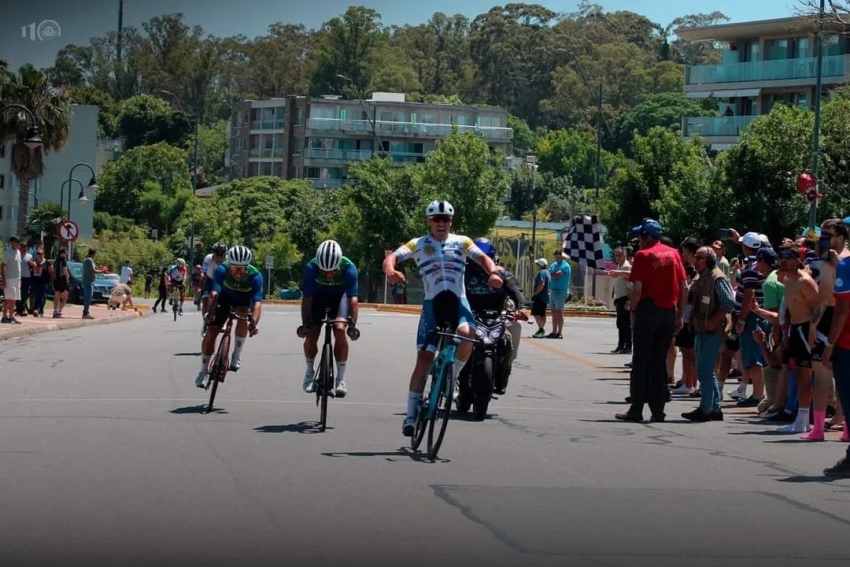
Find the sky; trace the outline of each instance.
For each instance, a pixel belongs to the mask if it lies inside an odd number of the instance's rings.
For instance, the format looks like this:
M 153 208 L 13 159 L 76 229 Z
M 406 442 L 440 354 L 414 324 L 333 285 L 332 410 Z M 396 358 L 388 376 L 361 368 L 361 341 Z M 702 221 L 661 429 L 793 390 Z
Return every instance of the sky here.
M 429 0 L 423 3 L 412 0 L 321 0 L 124 0 L 124 25 L 140 28 L 141 23 L 157 15 L 182 12 L 188 25 L 201 25 L 206 32 L 218 36 L 244 35 L 252 38 L 265 33 L 269 25 L 276 22 L 301 23 L 310 28 L 319 28 L 324 21 L 341 14 L 351 5 L 362 5 L 376 9 L 382 16 L 384 25 L 418 24 L 427 21 L 434 12 L 454 15 L 462 5 L 462 14 L 472 17 L 511 1 L 481 0 Z M 6 59 L 13 70 L 27 62 L 41 68 L 51 66 L 59 49 L 70 43 L 87 45 L 91 37 L 106 35 L 108 31 L 117 29 L 119 0 L 0 0 L 0 59 Z M 628 10 L 639 13 L 664 26 L 679 16 L 697 12 L 719 11 L 730 17 L 733 22 L 793 16 L 799 8 L 801 0 L 711 0 L 697 8 L 681 0 L 598 0 L 606 11 Z M 538 3 L 556 12 L 570 12 L 576 10 L 579 0 L 540 1 Z

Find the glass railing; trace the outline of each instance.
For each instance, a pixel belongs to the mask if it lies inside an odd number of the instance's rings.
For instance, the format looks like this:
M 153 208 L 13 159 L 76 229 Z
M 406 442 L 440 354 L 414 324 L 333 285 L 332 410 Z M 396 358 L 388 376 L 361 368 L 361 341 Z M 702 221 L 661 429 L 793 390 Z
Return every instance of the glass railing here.
M 310 182 L 312 187 L 317 189 L 326 188 L 338 188 L 343 186 L 344 180 L 336 178 L 306 178 L 306 180 Z
M 688 68 L 686 78 L 686 85 L 698 85 L 803 79 L 815 79 L 817 74 L 817 58 L 802 58 L 739 63 L 718 65 L 693 66 Z M 822 66 L 822 76 L 827 77 L 844 77 L 847 56 L 843 55 L 824 56 Z
M 512 139 L 512 129 L 507 127 L 486 127 L 467 125 L 438 124 L 384 121 L 377 121 L 374 128 L 379 135 L 411 136 L 439 138 L 449 136 L 455 126 L 460 133 L 473 132 L 487 139 L 508 141 Z M 338 131 L 360 133 L 372 133 L 371 123 L 367 120 L 347 120 L 327 118 L 310 118 L 308 122 L 308 129 L 324 131 Z
M 684 130 L 683 134 L 685 137 L 693 135 L 699 135 L 703 137 L 722 136 L 739 136 L 752 122 L 757 116 L 722 116 L 720 117 L 689 117 L 685 118 Z
M 372 150 L 352 150 L 338 149 L 316 148 L 306 148 L 303 153 L 304 158 L 313 159 L 321 159 L 343 161 L 352 161 L 367 160 L 371 158 L 373 154 Z
M 252 148 L 249 154 L 251 158 L 278 158 L 283 156 L 283 149 L 279 148 L 275 149 L 276 148 Z
M 265 120 L 255 120 L 251 122 L 251 130 L 264 130 L 283 129 L 285 120 L 281 119 L 267 119 Z

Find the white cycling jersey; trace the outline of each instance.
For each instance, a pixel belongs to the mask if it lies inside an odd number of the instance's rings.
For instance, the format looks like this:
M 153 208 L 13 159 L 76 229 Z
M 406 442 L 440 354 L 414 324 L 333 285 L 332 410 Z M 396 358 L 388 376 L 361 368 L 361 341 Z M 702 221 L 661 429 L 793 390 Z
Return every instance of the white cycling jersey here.
M 204 258 L 202 265 L 202 271 L 206 276 L 207 278 L 212 279 L 214 276 L 218 263 L 215 262 L 212 252 Z
M 450 233 L 445 241 L 441 242 L 428 235 L 413 239 L 398 248 L 395 252 L 398 263 L 413 258 L 420 270 L 424 284 L 425 300 L 432 300 L 440 291 L 450 291 L 462 298 L 466 297 L 464 281 L 464 275 L 465 265 L 468 258 L 476 261 L 484 254 L 469 237 Z

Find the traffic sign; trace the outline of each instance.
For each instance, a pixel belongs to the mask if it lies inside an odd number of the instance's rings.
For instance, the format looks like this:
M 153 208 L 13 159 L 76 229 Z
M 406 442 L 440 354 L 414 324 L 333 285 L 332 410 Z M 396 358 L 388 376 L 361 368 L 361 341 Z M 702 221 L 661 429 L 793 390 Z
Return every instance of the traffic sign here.
M 265 267 L 268 269 L 273 269 L 274 267 L 274 256 L 272 255 L 267 255 L 265 259 Z
M 76 222 L 69 220 L 62 220 L 57 226 L 57 234 L 60 240 L 66 243 L 71 242 L 75 242 L 79 236 L 79 227 Z

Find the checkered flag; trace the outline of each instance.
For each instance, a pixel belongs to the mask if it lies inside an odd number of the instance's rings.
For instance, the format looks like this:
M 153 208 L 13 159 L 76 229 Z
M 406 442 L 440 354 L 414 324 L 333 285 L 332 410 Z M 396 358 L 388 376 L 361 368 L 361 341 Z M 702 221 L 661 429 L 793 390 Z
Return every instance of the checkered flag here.
M 596 215 L 576 215 L 573 219 L 567 236 L 564 242 L 564 252 L 569 258 L 590 269 L 604 269 L 604 255 L 601 234 L 601 229 Z

